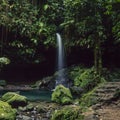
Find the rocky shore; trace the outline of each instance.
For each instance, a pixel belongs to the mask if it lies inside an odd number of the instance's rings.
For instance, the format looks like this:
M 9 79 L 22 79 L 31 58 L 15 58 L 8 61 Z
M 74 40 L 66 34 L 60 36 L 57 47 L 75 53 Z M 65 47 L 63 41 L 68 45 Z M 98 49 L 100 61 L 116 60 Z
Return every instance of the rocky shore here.
M 29 85 L 17 85 L 9 84 L 5 86 L 0 86 L 0 90 L 13 91 L 26 90 L 32 90 L 37 89 L 39 88 L 34 88 Z
M 58 98 L 53 100 L 55 100 L 56 101 L 52 102 L 43 101 L 45 102 L 39 101 L 29 101 L 24 97 L 17 95 L 17 93 L 8 93 L 7 97 L 3 95 L 0 102 L 2 112 L 1 111 L 0 115 L 4 115 L 8 114 L 7 108 L 8 109 L 9 107 L 9 113 L 11 110 L 11 116 L 13 116 L 10 120 L 58 120 L 66 120 L 66 116 L 69 120 L 79 119 L 80 120 L 119 120 L 120 116 L 120 82 L 107 82 L 103 84 L 102 84 L 93 91 L 95 92 L 88 93 L 88 97 L 86 94 L 86 97 L 82 100 L 84 101 L 80 101 L 80 95 L 78 100 L 74 100 L 67 103 L 66 100 L 68 100 L 68 95 L 63 96 L 63 98 L 59 98 L 59 95 L 62 96 L 65 90 L 61 85 L 58 89 L 58 90 L 57 94 L 53 94 Z M 16 91 L 23 90 L 29 90 L 40 89 L 40 88 L 30 85 L 4 85 L 6 86 L 1 86 L 0 90 Z M 75 90 L 80 91 L 79 93 L 83 92 L 82 91 L 81 89 L 75 88 Z M 88 102 L 93 102 L 92 105 L 87 106 Z M 5 110 L 3 109 L 3 103 L 4 101 Z M 81 102 L 83 102 L 83 106 L 81 106 Z M 9 103 L 12 107 L 12 108 L 7 104 Z M 12 98 L 8 96 L 10 96 L 11 94 Z M 68 93 L 70 92 L 65 92 Z M 92 101 L 95 100 L 94 102 Z

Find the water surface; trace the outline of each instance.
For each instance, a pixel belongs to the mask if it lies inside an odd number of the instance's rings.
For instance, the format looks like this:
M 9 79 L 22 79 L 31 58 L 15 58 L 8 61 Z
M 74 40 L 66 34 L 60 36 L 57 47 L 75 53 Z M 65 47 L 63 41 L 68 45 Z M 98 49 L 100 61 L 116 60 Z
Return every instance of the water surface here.
M 15 91 L 17 92 L 21 95 L 25 96 L 29 99 L 27 100 L 34 101 L 51 101 L 51 96 L 52 92 L 51 91 L 41 90 L 24 90 L 26 91 L 23 90 L 21 91 Z M 11 92 L 10 91 L 2 90 L 0 92 L 0 97 L 7 92 Z

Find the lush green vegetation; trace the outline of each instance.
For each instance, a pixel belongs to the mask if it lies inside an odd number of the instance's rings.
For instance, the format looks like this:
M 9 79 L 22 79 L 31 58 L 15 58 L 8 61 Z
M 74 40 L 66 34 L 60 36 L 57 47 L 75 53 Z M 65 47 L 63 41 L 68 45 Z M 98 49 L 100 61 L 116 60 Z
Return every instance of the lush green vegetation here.
M 16 111 L 17 110 L 13 109 L 12 108 L 8 103 L 1 101 L 0 102 L 0 120 L 14 120 L 16 116 Z
M 24 96 L 22 96 L 14 92 L 8 92 L 2 96 L 1 100 L 8 103 L 9 104 L 13 107 L 16 108 L 20 106 L 24 106 L 27 105 L 27 98 Z
M 115 43 L 117 48 L 119 47 L 120 35 L 120 17 L 119 13 L 120 1 L 118 0 L 104 0 L 106 1 L 98 0 L 91 0 L 93 1 L 85 0 L 76 0 L 72 1 L 66 0 L 57 1 L 53 0 L 46 1 L 40 0 L 42 1 L 36 0 L 26 0 L 22 1 L 18 0 L 1 0 L 0 9 L 0 39 L 1 57 L 5 56 L 15 62 L 19 62 L 21 61 L 33 63 L 34 62 L 38 63 L 44 60 L 44 55 L 41 50 L 38 56 L 38 50 L 42 45 L 46 49 L 51 46 L 55 47 L 55 35 L 56 31 L 61 31 L 62 37 L 63 35 L 65 45 L 68 52 L 72 46 L 80 46 L 86 49 L 91 49 L 94 53 L 94 64 L 96 71 L 99 75 L 101 74 L 102 64 L 102 56 L 104 53 L 105 48 L 108 44 L 111 48 Z M 111 50 L 114 51 L 115 48 Z
M 84 116 L 81 114 L 81 110 L 79 106 L 67 106 L 62 109 L 58 110 L 56 110 L 53 114 L 51 120 L 83 120 Z
M 66 88 L 62 85 L 58 85 L 55 89 L 53 93 L 52 94 L 52 101 L 56 102 L 60 104 L 68 104 L 72 103 L 73 98 L 69 89 L 70 88 Z

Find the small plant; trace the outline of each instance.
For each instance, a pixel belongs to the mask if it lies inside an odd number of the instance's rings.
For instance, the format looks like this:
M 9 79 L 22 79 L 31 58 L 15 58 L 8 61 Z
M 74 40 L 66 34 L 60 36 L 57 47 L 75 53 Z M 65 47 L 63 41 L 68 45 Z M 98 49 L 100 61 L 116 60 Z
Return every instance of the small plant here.
M 10 63 L 10 59 L 9 59 L 6 57 L 0 57 L 0 64 L 6 65 Z
M 6 57 L 0 57 L 0 71 L 2 69 L 3 65 L 11 64 L 10 63 L 10 59 L 9 59 Z

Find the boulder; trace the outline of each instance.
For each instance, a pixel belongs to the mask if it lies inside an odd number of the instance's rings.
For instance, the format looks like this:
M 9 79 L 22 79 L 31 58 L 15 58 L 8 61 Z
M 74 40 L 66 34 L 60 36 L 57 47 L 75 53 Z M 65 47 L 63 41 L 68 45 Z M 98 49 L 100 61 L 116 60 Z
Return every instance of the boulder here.
M 62 104 L 68 104 L 72 103 L 72 101 L 73 97 L 72 97 L 70 89 L 65 87 L 62 85 L 58 85 L 55 89 L 53 93 L 52 94 L 52 101 Z
M 13 108 L 6 102 L 0 101 L 0 120 L 15 120 L 16 114 L 16 110 L 15 109 L 11 109 Z
M 17 115 L 16 120 L 30 120 L 32 119 L 28 116 L 24 115 L 20 116 L 22 115 Z
M 55 78 L 53 76 L 49 76 L 44 78 L 43 79 L 36 82 L 35 85 L 32 86 L 40 89 L 49 90 L 50 90 L 54 89 L 55 83 Z
M 10 104 L 11 105 L 13 105 L 11 106 L 16 108 L 20 106 L 26 106 L 27 104 L 27 98 L 24 96 L 18 94 L 14 92 L 8 92 L 2 96 L 1 99 L 1 100 Z

